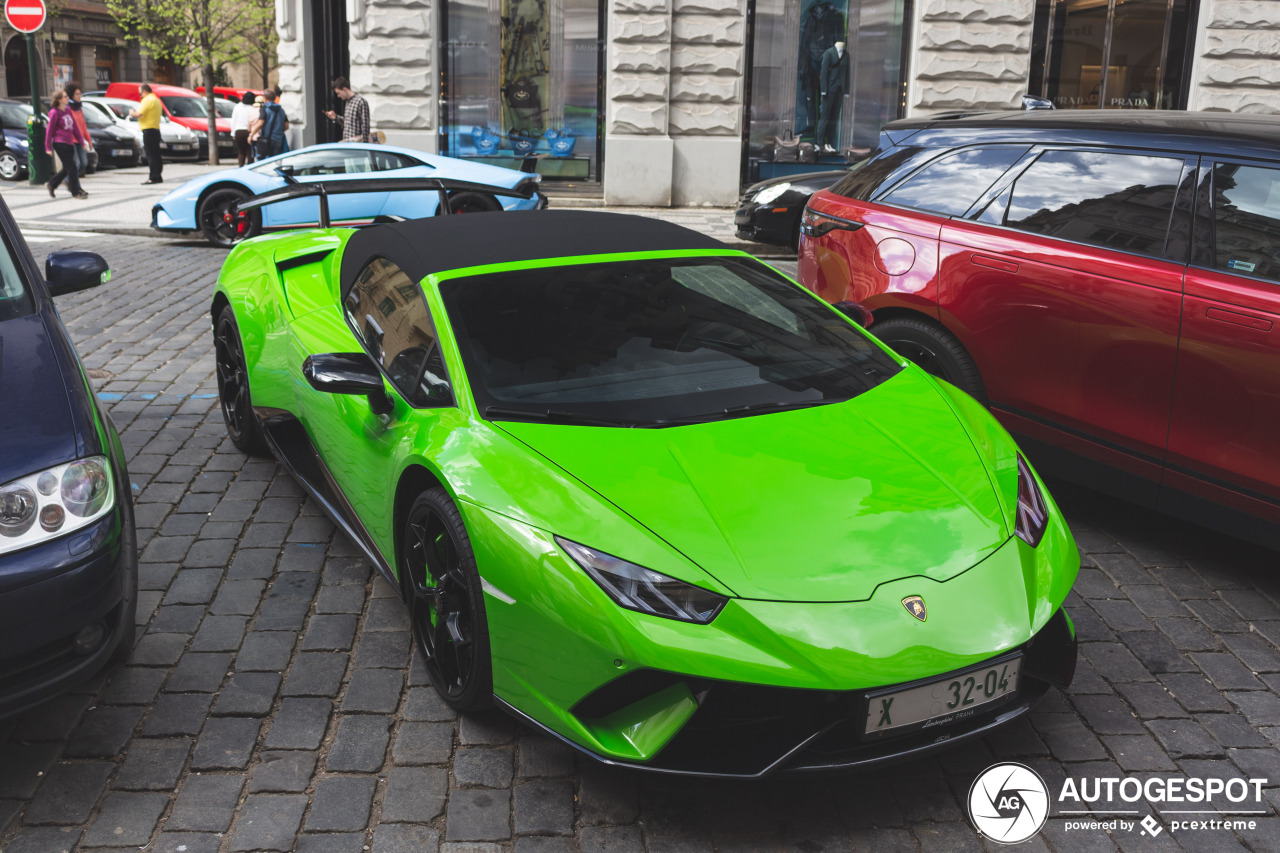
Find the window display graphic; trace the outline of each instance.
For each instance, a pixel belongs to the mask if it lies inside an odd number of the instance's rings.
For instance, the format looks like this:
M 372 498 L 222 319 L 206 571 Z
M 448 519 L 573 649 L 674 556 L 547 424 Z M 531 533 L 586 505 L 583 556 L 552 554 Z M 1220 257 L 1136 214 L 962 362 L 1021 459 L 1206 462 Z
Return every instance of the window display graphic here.
M 823 59 L 827 51 L 846 38 L 847 27 L 846 16 L 848 0 L 809 0 L 802 6 L 797 69 L 797 90 L 795 120 L 796 136 L 804 137 L 816 134 L 820 119 Z M 846 60 L 845 68 L 847 80 L 848 65 Z
M 501 82 L 503 127 L 517 137 L 528 140 L 532 151 L 532 140 L 545 134 L 549 87 L 550 21 L 546 0 L 502 0 L 502 55 Z

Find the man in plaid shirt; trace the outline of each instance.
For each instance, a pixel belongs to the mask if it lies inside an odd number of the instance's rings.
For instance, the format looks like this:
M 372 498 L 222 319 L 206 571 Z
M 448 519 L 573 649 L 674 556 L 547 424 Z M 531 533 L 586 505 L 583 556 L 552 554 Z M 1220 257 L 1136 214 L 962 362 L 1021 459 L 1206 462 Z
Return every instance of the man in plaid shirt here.
M 332 82 L 333 92 L 345 102 L 344 116 L 338 117 L 332 109 L 325 112 L 326 117 L 338 121 L 342 126 L 342 141 L 372 142 L 370 130 L 371 123 L 369 106 L 366 100 L 352 91 L 346 77 L 337 77 Z

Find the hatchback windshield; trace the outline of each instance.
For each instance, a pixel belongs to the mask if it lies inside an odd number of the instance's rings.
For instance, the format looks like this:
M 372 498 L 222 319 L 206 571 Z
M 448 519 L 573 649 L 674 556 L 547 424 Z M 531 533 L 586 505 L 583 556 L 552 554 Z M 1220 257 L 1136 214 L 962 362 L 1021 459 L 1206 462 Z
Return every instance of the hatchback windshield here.
M 183 118 L 205 118 L 208 114 L 204 100 L 187 96 L 167 96 L 160 98 L 164 104 L 173 116 Z
M 901 366 L 831 308 L 752 260 L 731 258 L 685 258 L 604 263 L 498 273 L 446 281 L 441 291 L 479 409 L 490 419 L 545 420 L 603 425 L 668 426 L 839 402 L 852 398 L 896 374 Z

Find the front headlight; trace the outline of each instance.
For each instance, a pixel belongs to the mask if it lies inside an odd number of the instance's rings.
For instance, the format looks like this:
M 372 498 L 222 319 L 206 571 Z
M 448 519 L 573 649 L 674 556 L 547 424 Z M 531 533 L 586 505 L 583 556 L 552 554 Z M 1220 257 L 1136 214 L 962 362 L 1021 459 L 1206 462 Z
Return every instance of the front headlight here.
M 1033 548 L 1039 544 L 1047 526 L 1048 520 L 1047 504 L 1032 472 L 1022 455 L 1018 454 L 1017 461 L 1018 477 L 1015 534 Z
M 789 181 L 769 186 L 760 191 L 755 195 L 754 202 L 761 205 L 766 205 L 771 203 L 781 196 L 791 188 Z
M 193 130 L 192 132 L 196 137 L 197 139 L 202 140 L 207 139 L 207 131 L 197 130 Z
M 578 565 L 586 571 L 617 604 L 624 608 L 651 615 L 680 621 L 704 624 L 711 622 L 727 602 L 727 598 L 699 587 L 675 579 L 557 536 L 555 540 Z
M 18 550 L 81 529 L 104 515 L 114 506 L 114 491 L 110 466 L 106 457 L 90 457 L 31 474 L 0 487 L 0 554 Z

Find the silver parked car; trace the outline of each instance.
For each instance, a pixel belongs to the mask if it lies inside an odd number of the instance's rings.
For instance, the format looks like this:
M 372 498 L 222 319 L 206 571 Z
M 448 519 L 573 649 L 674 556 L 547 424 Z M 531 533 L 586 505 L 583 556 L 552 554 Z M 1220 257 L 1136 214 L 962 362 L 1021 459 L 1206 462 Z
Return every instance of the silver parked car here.
M 191 160 L 198 159 L 200 146 L 199 132 L 193 131 L 162 116 L 161 121 L 161 151 L 164 159 L 175 160 L 182 159 Z M 129 110 L 137 108 L 137 102 L 101 96 L 84 96 L 83 102 L 102 112 L 118 125 L 132 132 L 141 144 L 142 133 L 136 118 L 129 118 Z M 142 162 L 146 162 L 145 147 L 142 154 Z

